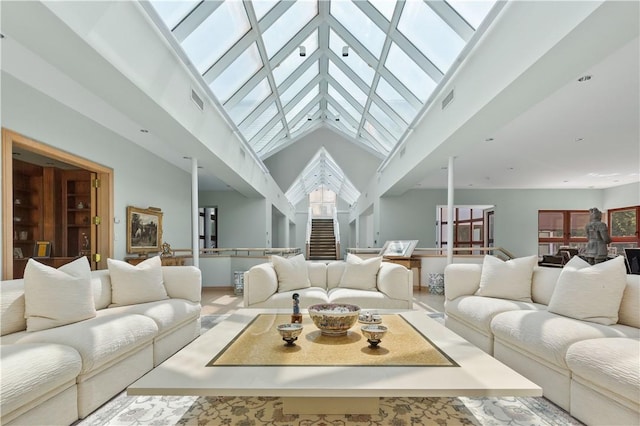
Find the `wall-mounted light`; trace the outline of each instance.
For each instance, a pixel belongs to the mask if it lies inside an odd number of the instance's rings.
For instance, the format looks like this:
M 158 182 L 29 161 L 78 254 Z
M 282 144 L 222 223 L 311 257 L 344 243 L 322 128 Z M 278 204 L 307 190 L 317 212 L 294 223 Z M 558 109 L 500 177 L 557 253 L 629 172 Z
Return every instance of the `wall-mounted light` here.
M 349 46 L 344 46 L 342 49 L 342 56 L 345 57 L 349 56 Z
M 299 56 L 301 57 L 305 57 L 306 55 L 306 47 L 304 46 L 299 46 Z

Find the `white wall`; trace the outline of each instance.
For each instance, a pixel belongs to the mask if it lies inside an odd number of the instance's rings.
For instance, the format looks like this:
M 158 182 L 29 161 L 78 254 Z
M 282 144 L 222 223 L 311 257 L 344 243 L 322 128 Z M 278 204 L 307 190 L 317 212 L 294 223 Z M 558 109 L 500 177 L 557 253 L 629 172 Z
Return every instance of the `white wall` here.
M 119 223 L 114 223 L 114 257 L 120 259 L 126 257 L 126 207 L 130 205 L 145 208 L 149 206 L 160 207 L 163 212 L 163 240 L 168 242 L 175 248 L 190 248 L 190 175 L 185 172 L 76 112 L 9 75 L 2 73 L 2 126 L 38 141 L 111 168 L 114 173 L 114 216 Z
M 613 209 L 623 207 L 635 205 L 640 205 L 640 182 L 632 184 L 624 185 L 618 187 L 610 188 L 604 191 L 602 207 L 603 210 Z
M 267 247 L 267 232 L 271 233 L 270 224 L 267 228 L 266 210 L 265 206 L 266 202 L 264 198 L 248 198 L 235 191 L 204 191 L 199 193 L 199 206 L 218 206 L 218 246 L 222 248 L 245 247 Z

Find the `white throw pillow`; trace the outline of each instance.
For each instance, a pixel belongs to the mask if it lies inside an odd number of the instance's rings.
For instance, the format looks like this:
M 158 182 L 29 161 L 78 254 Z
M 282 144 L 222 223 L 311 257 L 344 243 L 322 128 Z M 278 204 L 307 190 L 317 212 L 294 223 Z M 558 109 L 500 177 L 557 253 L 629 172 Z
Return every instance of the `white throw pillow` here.
M 163 279 L 161 260 L 159 256 L 154 256 L 136 265 L 132 265 L 123 261 L 112 259 L 107 259 L 108 267 L 111 281 L 112 293 L 112 304 L 109 306 L 116 306 L 129 305 L 163 300 L 168 298 Z
M 557 314 L 581 320 L 607 325 L 617 324 L 619 310 L 626 284 L 626 271 L 624 263 L 624 258 L 620 256 L 613 259 L 593 266 L 575 255 L 564 267 L 559 277 L 548 306 L 548 311 Z
M 271 260 L 275 269 L 278 281 L 278 292 L 284 292 L 298 289 L 307 288 L 311 286 L 308 276 L 306 261 L 304 255 L 300 254 L 290 258 L 286 258 L 272 254 Z
M 76 322 L 95 317 L 96 313 L 93 297 L 90 266 L 86 257 L 81 257 L 57 269 L 40 263 L 33 259 L 28 260 L 24 274 L 25 316 L 27 323 L 27 331 L 38 331 Z
M 363 259 L 350 253 L 347 256 L 345 268 L 339 283 L 338 287 L 366 290 L 377 290 L 377 275 L 382 261 L 382 257 L 376 257 L 367 259 Z
M 504 261 L 494 256 L 488 255 L 484 257 L 479 288 L 474 295 L 520 301 L 532 302 L 531 295 L 531 287 L 533 270 L 537 262 L 537 256 L 531 256 Z

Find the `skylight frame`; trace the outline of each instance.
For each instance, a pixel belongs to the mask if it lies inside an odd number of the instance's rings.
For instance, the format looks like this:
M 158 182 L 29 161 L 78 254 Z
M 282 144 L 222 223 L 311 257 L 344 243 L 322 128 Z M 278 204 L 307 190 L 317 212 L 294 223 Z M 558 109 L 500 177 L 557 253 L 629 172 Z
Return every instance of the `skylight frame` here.
M 235 107 L 249 93 L 266 80 L 272 91 L 250 111 L 241 123 L 230 122 L 230 127 L 239 129 L 240 141 L 260 149 L 260 159 L 274 154 L 320 126 L 328 127 L 375 155 L 384 158 L 383 167 L 391 144 L 393 151 L 410 132 L 416 118 L 425 107 L 424 102 L 432 102 L 436 94 L 432 91 L 426 99 L 419 99 L 393 74 L 384 66 L 387 61 L 387 52 L 392 42 L 436 83 L 435 92 L 446 77 L 397 27 L 406 2 L 400 1 L 383 11 L 369 1 L 357 1 L 352 3 L 368 20 L 365 25 L 378 27 L 384 34 L 384 42 L 379 60 L 364 44 L 330 13 L 330 2 L 318 1 L 316 8 L 317 14 L 307 23 L 275 53 L 267 55 L 262 36 L 294 3 L 280 0 L 262 16 L 257 15 L 252 3 L 248 0 L 242 2 L 251 25 L 249 30 L 214 63 L 200 75 L 207 84 L 214 80 L 253 43 L 257 43 L 263 65 L 223 106 L 223 115 L 229 120 L 230 112 L 225 109 Z M 313 79 L 318 79 L 319 94 L 288 120 L 285 115 L 293 109 L 283 106 L 281 96 L 309 66 L 318 63 L 319 75 Z M 186 61 L 189 69 L 194 70 L 178 44 L 223 3 L 215 0 L 200 2 L 170 30 L 178 43 L 170 43 Z M 477 40 L 475 27 L 486 30 L 488 23 L 470 25 L 454 7 L 445 1 L 423 1 L 466 41 Z M 312 32 L 317 32 L 319 48 L 304 60 L 280 85 L 276 85 L 273 69 L 289 55 L 294 55 L 300 45 Z M 371 82 L 363 80 L 358 72 L 342 60 L 340 55 L 330 49 L 330 31 L 334 31 L 349 47 L 349 53 L 358 56 L 375 71 Z M 329 72 L 329 64 L 338 69 L 368 97 L 363 107 Z M 249 131 L 251 121 L 261 118 L 265 111 L 273 111 L 274 102 L 278 112 L 248 141 L 243 135 L 251 136 L 256 130 Z M 400 95 L 401 103 L 387 102 L 378 91 L 381 79 Z M 391 132 L 376 119 L 372 102 L 398 127 Z M 487 15 L 494 19 L 501 7 L 489 8 Z M 310 112 L 314 119 L 306 123 L 300 119 Z M 213 91 L 206 85 L 202 87 L 209 96 Z M 153 9 L 153 4 L 142 4 L 145 10 Z M 460 53 L 466 55 L 470 48 L 466 45 Z M 408 129 L 398 138 L 398 128 Z M 158 23 L 162 21 L 151 13 L 154 22 Z M 335 111 L 327 111 L 330 104 Z M 330 94 L 330 86 L 334 92 L 335 97 Z M 335 121 L 337 113 L 341 121 Z M 383 116 L 380 121 L 387 122 Z

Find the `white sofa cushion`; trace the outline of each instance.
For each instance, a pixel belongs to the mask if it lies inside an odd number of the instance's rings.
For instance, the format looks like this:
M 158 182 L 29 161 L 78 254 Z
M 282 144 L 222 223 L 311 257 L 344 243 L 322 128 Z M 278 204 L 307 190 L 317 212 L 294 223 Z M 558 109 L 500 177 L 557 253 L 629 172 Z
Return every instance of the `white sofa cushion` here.
M 92 373 L 104 366 L 108 365 L 141 347 L 150 345 L 153 339 L 158 333 L 158 328 L 154 320 L 145 316 L 133 314 L 99 316 L 91 319 L 37 332 L 19 332 L 2 337 L 2 344 L 31 343 L 52 343 L 64 345 L 74 348 L 80 355 L 82 359 L 82 368 L 80 374 Z
M 163 278 L 161 260 L 159 256 L 154 256 L 136 265 L 132 265 L 123 261 L 112 259 L 107 259 L 107 263 L 111 280 L 112 290 L 112 306 L 130 305 L 168 299 L 168 296 L 163 282 Z
M 113 315 L 132 314 L 139 314 L 153 319 L 158 327 L 159 335 L 161 335 L 164 331 L 171 330 L 182 323 L 198 318 L 200 315 L 201 307 L 200 303 L 188 301 L 183 299 L 168 299 L 168 300 L 116 307 L 105 309 L 97 312 L 97 316 L 101 317 Z
M 81 257 L 57 269 L 40 263 L 33 259 L 28 260 L 24 274 L 25 315 L 27 322 L 27 332 L 37 331 L 72 323 L 95 317 L 96 311 L 93 298 L 90 266 L 86 257 Z
M 505 312 L 521 310 L 545 310 L 546 306 L 539 304 L 502 299 L 477 296 L 463 296 L 447 302 L 446 309 L 447 315 L 455 318 L 471 327 L 484 331 L 487 335 L 491 335 L 491 322 L 496 315 Z
M 292 297 L 294 293 L 299 293 L 299 306 L 301 309 L 305 309 L 312 305 L 317 304 L 330 303 L 325 289 L 317 287 L 308 287 L 308 288 L 292 290 L 287 292 L 277 292 L 260 302 L 252 303 L 251 308 L 265 308 L 286 309 L 293 314 L 293 301 Z
M 531 295 L 531 286 L 533 270 L 537 262 L 537 256 L 531 256 L 504 261 L 494 256 L 488 255 L 484 257 L 479 287 L 475 294 L 479 296 L 491 297 L 528 302 L 532 302 Z
M 26 328 L 24 292 L 24 288 L 23 279 L 3 281 L 1 284 L 2 293 L 0 299 L 0 335 L 4 335 L 25 330 Z
M 505 342 L 525 353 L 529 353 L 560 367 L 567 368 L 565 358 L 566 352 L 571 345 L 582 340 L 606 337 L 637 337 L 638 329 L 622 326 L 607 326 L 591 322 L 582 321 L 558 315 L 545 311 L 512 311 L 497 314 L 491 322 L 491 330 L 496 340 Z
M 357 305 L 363 309 L 407 309 L 407 301 L 403 300 L 393 299 L 385 296 L 383 292 L 346 288 L 336 287 L 328 291 L 328 298 L 330 303 L 344 303 Z
M 35 344 L 25 344 L 3 345 L 1 349 L 2 355 L 2 361 L 0 365 L 0 386 L 2 398 L 0 400 L 0 410 L 3 416 L 3 423 L 9 421 L 8 417 L 15 410 L 41 398 L 60 387 L 74 385 L 82 365 L 81 357 L 76 350 L 68 346 L 50 343 L 44 344 L 33 343 Z
M 532 283 L 531 296 L 534 303 L 539 303 L 544 305 L 548 305 L 553 294 L 555 286 L 562 271 L 562 268 L 550 267 L 545 267 L 535 266 L 532 277 Z
M 270 256 L 277 276 L 278 284 L 278 292 L 285 292 L 298 289 L 307 288 L 311 286 L 309 279 L 306 261 L 304 255 L 300 254 L 290 258 L 286 258 L 275 255 Z
M 640 385 L 640 340 L 627 338 L 605 338 L 603 339 L 592 339 L 578 342 L 569 347 L 566 355 L 567 363 L 573 374 L 599 386 L 615 394 L 624 396 L 638 405 L 638 400 Z
M 624 262 L 624 258 L 620 256 L 611 260 L 591 266 L 589 263 L 576 256 L 565 265 L 561 273 L 548 306 L 548 311 L 558 314 L 577 319 L 608 325 L 617 323 L 621 301 L 626 285 L 626 272 Z
M 363 259 L 350 253 L 347 255 L 345 268 L 342 276 L 340 280 L 339 287 L 373 291 L 377 291 L 377 277 L 378 271 L 382 262 L 382 257 L 376 257 L 367 259 Z
M 307 268 L 310 284 L 310 286 L 314 287 L 327 288 L 327 264 L 322 262 L 311 262 L 307 261 Z
M 618 323 L 638 328 L 640 328 L 640 275 L 632 275 L 630 274 L 626 276 L 627 283 L 623 295 L 618 315 Z

